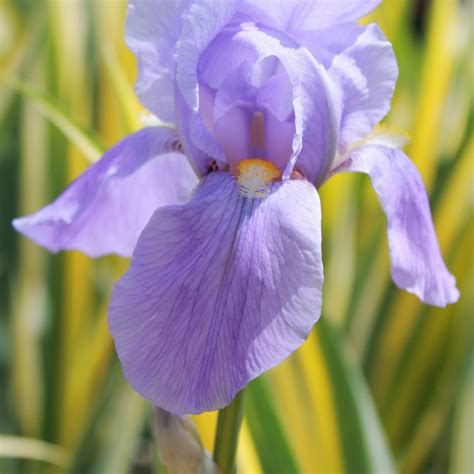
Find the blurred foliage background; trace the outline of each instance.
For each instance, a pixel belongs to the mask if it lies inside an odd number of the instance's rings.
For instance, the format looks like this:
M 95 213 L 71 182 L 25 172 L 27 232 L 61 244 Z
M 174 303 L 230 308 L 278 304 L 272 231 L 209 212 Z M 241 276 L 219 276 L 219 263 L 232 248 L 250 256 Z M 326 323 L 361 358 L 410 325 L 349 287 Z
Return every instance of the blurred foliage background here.
M 435 224 L 446 263 L 456 276 L 462 296 L 458 303 L 442 310 L 422 305 L 415 297 L 397 289 L 390 280 L 385 219 L 366 177 L 344 175 L 333 178 L 322 188 L 325 277 L 323 317 L 304 346 L 281 365 L 250 384 L 246 395 L 245 416 L 238 449 L 239 473 L 463 473 L 474 472 L 474 359 L 473 182 L 474 178 L 473 99 L 473 4 L 451 0 L 386 0 L 366 21 L 377 21 L 394 45 L 400 65 L 400 76 L 391 112 L 385 122 L 407 129 L 412 137 L 407 150 L 420 170 L 430 195 Z M 109 257 L 93 261 L 74 251 L 54 256 L 14 233 L 10 220 L 45 205 L 106 148 L 140 126 L 141 108 L 134 95 L 135 61 L 122 39 L 126 2 L 119 0 L 0 0 L 0 473 L 147 473 L 152 471 L 151 408 L 129 388 L 121 375 L 105 320 L 109 290 L 128 262 Z M 211 451 L 217 414 L 211 413 L 193 417 L 206 448 Z

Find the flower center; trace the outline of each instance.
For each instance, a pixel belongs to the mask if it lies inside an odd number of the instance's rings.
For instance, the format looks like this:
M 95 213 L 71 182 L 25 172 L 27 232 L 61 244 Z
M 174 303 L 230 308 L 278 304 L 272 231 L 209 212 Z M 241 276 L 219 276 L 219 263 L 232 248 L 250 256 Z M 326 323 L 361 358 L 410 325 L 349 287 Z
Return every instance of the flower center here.
M 242 160 L 237 164 L 236 169 L 237 182 L 240 186 L 240 192 L 243 197 L 250 198 L 265 198 L 269 193 L 269 184 L 273 181 L 281 177 L 281 173 L 278 167 L 269 161 L 257 157 Z M 250 128 L 250 139 L 254 152 L 259 155 L 264 153 L 265 145 L 265 138 L 264 115 L 261 111 L 256 111 L 253 115 Z
M 278 167 L 271 162 L 258 158 L 243 159 L 238 163 L 236 168 L 237 174 L 237 181 L 240 186 L 241 195 L 247 198 L 265 198 L 269 193 L 269 189 L 268 185 L 273 181 L 281 177 L 281 173 Z

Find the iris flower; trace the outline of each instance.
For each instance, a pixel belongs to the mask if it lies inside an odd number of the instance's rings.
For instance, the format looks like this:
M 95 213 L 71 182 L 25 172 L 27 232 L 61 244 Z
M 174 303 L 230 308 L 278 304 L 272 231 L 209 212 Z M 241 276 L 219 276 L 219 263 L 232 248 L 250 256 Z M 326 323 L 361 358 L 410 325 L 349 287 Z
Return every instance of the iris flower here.
M 361 26 L 356 21 L 378 5 L 381 0 L 129 0 L 125 40 L 138 59 L 137 94 L 144 106 L 167 125 L 143 128 L 117 144 L 66 189 L 55 201 L 33 215 L 14 220 L 16 229 L 53 252 L 75 248 L 93 257 L 111 253 L 132 257 L 130 267 L 113 289 L 109 310 L 109 325 L 126 378 L 137 392 L 157 406 L 174 413 L 197 413 L 224 407 L 251 380 L 280 362 L 303 343 L 321 314 L 323 278 L 321 250 L 321 216 L 318 187 L 337 172 L 361 172 L 369 175 L 387 218 L 393 282 L 429 304 L 443 306 L 458 299 L 458 290 L 440 255 L 424 185 L 414 165 L 400 149 L 400 137 L 375 127 L 388 112 L 398 72 L 392 47 L 376 24 Z

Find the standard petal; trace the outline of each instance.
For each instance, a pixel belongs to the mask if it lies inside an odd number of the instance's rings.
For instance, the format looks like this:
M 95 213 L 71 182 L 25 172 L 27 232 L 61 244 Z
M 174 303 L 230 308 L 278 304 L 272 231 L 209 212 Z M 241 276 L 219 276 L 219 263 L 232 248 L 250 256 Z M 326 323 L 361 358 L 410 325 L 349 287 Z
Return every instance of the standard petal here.
M 371 24 L 364 29 L 352 45 L 334 57 L 329 73 L 336 90 L 339 101 L 338 105 L 340 120 L 339 152 L 345 152 L 348 146 L 369 133 L 373 128 L 388 112 L 398 76 L 398 68 L 395 56 L 391 45 L 376 24 Z
M 365 31 L 366 27 L 354 22 L 337 24 L 317 31 L 301 31 L 293 34 L 293 37 L 303 46 L 308 48 L 320 64 L 329 69 L 335 56 L 343 52 L 356 42 L 357 38 Z
M 185 101 L 195 113 L 199 109 L 198 67 L 202 53 L 220 31 L 229 21 L 236 12 L 239 0 L 201 0 L 194 1 L 184 16 L 183 23 L 183 28 L 178 41 L 175 54 L 176 64 L 176 77 L 177 85 Z
M 289 32 L 316 30 L 339 23 L 355 21 L 363 17 L 380 4 L 382 0 L 244 0 L 240 11 L 249 15 L 254 21 L 263 23 L 274 28 Z
M 239 34 L 239 39 L 245 41 L 257 49 L 262 57 L 274 56 L 278 58 L 285 69 L 292 87 L 295 131 L 292 145 L 293 151 L 283 174 L 284 178 L 288 178 L 295 166 L 312 182 L 318 182 L 322 180 L 329 168 L 336 150 L 337 137 L 336 114 L 333 102 L 332 90 L 327 73 L 322 66 L 318 64 L 307 49 L 294 44 L 286 37 L 255 29 L 250 29 Z
M 212 160 L 221 163 L 225 162 L 224 153 L 206 127 L 203 115 L 209 104 L 201 103 L 203 97 L 198 79 L 198 67 L 202 59 L 202 53 L 232 17 L 236 11 L 239 0 L 193 0 L 183 15 L 183 27 L 177 43 L 174 58 L 176 66 L 175 79 L 175 101 L 178 125 L 182 133 L 186 151 L 191 158 L 195 167 L 202 176 L 206 173 Z
M 272 56 L 252 64 L 244 62 L 228 76 L 216 94 L 213 115 L 214 123 L 212 133 L 225 155 L 227 164 L 232 168 L 241 160 L 250 157 L 256 156 L 274 162 L 283 172 L 292 153 L 292 142 L 295 134 L 292 89 L 289 79 L 283 67 L 276 57 Z M 258 111 L 263 117 L 262 143 L 252 137 L 251 126 L 253 116 Z
M 187 204 L 158 209 L 140 236 L 129 270 L 113 290 L 109 312 L 109 325 L 126 378 L 135 390 L 158 406 L 176 414 L 194 413 L 221 408 L 229 403 L 238 391 L 251 380 L 289 355 L 305 340 L 320 314 L 323 274 L 321 257 L 320 214 L 319 198 L 313 185 L 305 181 L 291 180 L 274 184 L 269 196 L 262 200 L 241 198 L 236 180 L 225 172 L 216 172 L 207 176 Z
M 165 121 L 174 121 L 174 83 L 175 65 L 173 59 L 173 54 L 182 26 L 182 15 L 191 2 L 187 0 L 162 0 L 158 2 L 146 0 L 129 0 L 128 5 L 125 36 L 127 45 L 137 58 L 138 64 L 138 76 L 136 84 L 136 94 L 146 108 Z
M 114 253 L 124 256 L 130 256 L 140 233 L 155 210 L 160 206 L 183 203 L 187 200 L 198 180 L 184 155 L 174 152 L 177 142 L 177 136 L 170 128 L 150 127 L 137 132 L 118 143 L 67 188 L 54 202 L 32 215 L 16 219 L 13 223 L 16 229 L 39 244 L 54 252 L 64 250 L 77 249 L 93 257 Z
M 230 29 L 218 36 L 206 50 L 202 57 L 200 72 L 200 79 L 212 87 L 219 87 L 224 83 L 226 75 L 246 61 L 250 64 L 261 64 L 270 58 L 277 58 L 276 64 L 285 74 L 279 83 L 280 87 L 284 85 L 284 81 L 288 80 L 292 106 L 294 114 L 293 122 L 295 130 L 292 142 L 292 153 L 284 172 L 284 178 L 288 178 L 295 166 L 312 182 L 319 182 L 325 177 L 336 151 L 338 134 L 337 112 L 334 106 L 332 90 L 329 77 L 325 70 L 314 58 L 307 48 L 301 47 L 283 33 L 260 29 L 254 25 L 244 24 L 237 28 Z M 283 88 L 283 104 L 287 103 L 288 92 Z M 276 109 L 276 116 L 282 113 L 267 100 L 266 104 Z M 220 74 L 214 74 L 217 68 L 221 69 Z M 266 64 L 273 64 L 270 60 Z
M 448 271 L 444 263 L 438 246 L 429 206 L 428 198 L 420 176 L 416 168 L 407 156 L 400 150 L 378 146 L 366 146 L 355 150 L 351 155 L 336 171 L 358 171 L 368 174 L 388 219 L 388 232 L 393 280 L 400 287 L 418 296 L 423 302 L 437 306 L 443 306 L 456 301 L 459 297 L 454 278 Z

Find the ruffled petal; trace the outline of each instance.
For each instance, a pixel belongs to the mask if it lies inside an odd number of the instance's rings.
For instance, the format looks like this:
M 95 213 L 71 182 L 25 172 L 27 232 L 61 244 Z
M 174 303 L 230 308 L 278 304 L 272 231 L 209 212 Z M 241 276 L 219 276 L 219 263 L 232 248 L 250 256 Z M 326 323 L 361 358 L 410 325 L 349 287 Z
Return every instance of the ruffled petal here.
M 246 42 L 256 48 L 261 57 L 276 56 L 285 69 L 292 87 L 295 132 L 292 145 L 293 151 L 283 175 L 285 179 L 290 176 L 295 166 L 312 182 L 319 182 L 325 175 L 329 168 L 336 149 L 337 135 L 336 113 L 334 107 L 331 87 L 327 73 L 322 66 L 318 64 L 307 49 L 299 47 L 284 36 L 271 34 L 255 28 L 239 33 L 239 40 Z
M 205 112 L 212 97 L 207 95 L 203 96 L 198 79 L 198 68 L 202 59 L 202 54 L 218 33 L 228 22 L 236 11 L 239 0 L 194 0 L 183 15 L 183 27 L 176 45 L 174 57 L 176 65 L 175 100 L 177 115 L 177 123 L 181 130 L 186 151 L 191 158 L 195 167 L 202 176 L 208 171 L 210 161 L 215 160 L 221 163 L 225 161 L 224 153 L 217 143 L 215 139 L 206 127 L 204 117 Z
M 398 68 L 395 56 L 391 45 L 376 24 L 371 24 L 363 30 L 352 45 L 333 58 L 329 74 L 336 89 L 336 93 L 339 99 L 338 105 L 340 120 L 340 128 L 339 151 L 344 152 L 350 144 L 360 139 L 369 133 L 373 128 L 388 113 L 398 74 Z
M 221 171 L 207 176 L 187 204 L 158 209 L 140 236 L 129 270 L 113 290 L 109 312 L 109 325 L 125 375 L 134 389 L 154 404 L 173 413 L 194 413 L 221 408 L 229 403 L 238 391 L 251 380 L 289 355 L 305 340 L 320 314 L 323 273 L 321 257 L 320 214 L 319 198 L 313 185 L 303 180 L 291 180 L 274 184 L 269 195 L 264 200 L 243 198 L 233 177 Z
M 245 62 L 252 65 L 264 64 L 270 58 L 277 58 L 277 64 L 282 70 L 283 75 L 277 70 L 280 77 L 278 84 L 283 93 L 283 104 L 288 104 L 285 80 L 289 83 L 291 94 L 291 101 L 294 115 L 291 119 L 294 125 L 294 134 L 292 142 L 292 151 L 284 172 L 284 178 L 288 178 L 297 162 L 297 167 L 311 182 L 320 182 L 326 175 L 336 151 L 338 130 L 337 113 L 333 102 L 332 89 L 328 74 L 305 47 L 301 47 L 284 33 L 262 30 L 253 25 L 244 24 L 226 31 L 217 37 L 206 50 L 201 59 L 200 78 L 207 85 L 218 88 L 224 84 L 227 76 L 235 69 Z M 274 107 L 276 112 L 274 116 L 281 115 L 282 111 L 275 108 L 273 103 L 268 101 L 268 94 L 261 96 L 263 105 Z M 288 136 L 286 126 L 284 136 Z M 220 68 L 220 73 L 213 73 Z
M 13 224 L 18 231 L 53 252 L 64 250 L 77 249 L 93 257 L 114 253 L 124 256 L 130 256 L 140 233 L 155 210 L 161 206 L 186 202 L 198 180 L 184 155 L 174 152 L 177 145 L 177 135 L 169 128 L 151 127 L 142 130 L 126 138 L 113 147 L 97 162 L 71 184 L 54 202 L 34 214 L 14 220 Z
M 358 171 L 368 174 L 388 219 L 388 234 L 391 258 L 392 278 L 398 286 L 418 296 L 423 302 L 437 306 L 445 306 L 456 301 L 459 297 L 454 278 L 448 271 L 443 261 L 437 241 L 430 211 L 428 197 L 417 169 L 406 155 L 401 150 L 378 146 L 365 146 L 353 151 L 351 155 L 336 171 Z
M 197 112 L 199 107 L 198 67 L 202 53 L 220 31 L 229 21 L 237 10 L 239 0 L 202 0 L 193 2 L 184 15 L 183 26 L 176 48 L 176 76 L 177 86 L 186 102 L 192 111 Z
M 138 64 L 138 76 L 135 88 L 138 97 L 146 108 L 165 121 L 174 121 L 174 77 L 175 65 L 173 59 L 173 53 L 182 28 L 182 15 L 191 2 L 187 0 L 160 0 L 159 2 L 143 0 L 129 0 L 128 5 L 125 37 L 127 45 L 137 58 Z
M 342 53 L 356 42 L 357 38 L 364 33 L 366 27 L 354 22 L 333 25 L 317 31 L 301 31 L 293 33 L 293 37 L 303 46 L 309 49 L 319 63 L 323 65 L 326 69 L 329 69 L 335 56 Z
M 266 0 L 244 0 L 243 4 L 239 11 L 247 14 L 252 20 L 283 31 L 289 32 L 313 30 L 317 30 L 334 24 L 355 21 L 366 15 L 380 4 L 382 0 Z
M 245 61 L 238 68 L 231 72 L 216 93 L 213 117 L 215 123 L 211 125 L 211 131 L 217 142 L 225 154 L 227 164 L 233 167 L 240 160 L 251 157 L 259 157 L 274 162 L 283 172 L 292 153 L 292 143 L 295 133 L 291 83 L 283 67 L 276 57 L 268 57 L 252 65 Z M 252 140 L 251 125 L 255 112 L 259 112 L 263 117 L 262 143 Z

